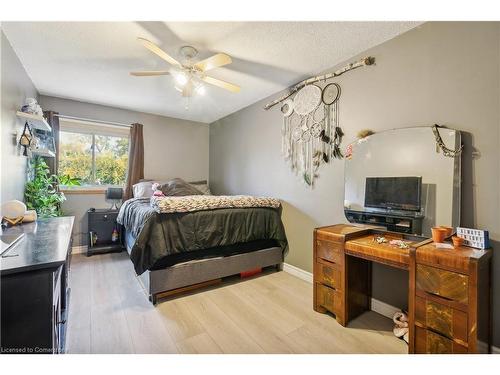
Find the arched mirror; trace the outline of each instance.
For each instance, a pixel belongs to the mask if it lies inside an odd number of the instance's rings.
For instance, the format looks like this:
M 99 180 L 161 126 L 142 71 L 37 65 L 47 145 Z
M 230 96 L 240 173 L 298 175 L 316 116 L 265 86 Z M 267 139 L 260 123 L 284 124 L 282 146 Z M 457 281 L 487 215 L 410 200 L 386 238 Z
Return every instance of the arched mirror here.
M 432 227 L 438 225 L 458 227 L 460 218 L 460 155 L 444 151 L 437 141 L 440 137 L 444 148 L 457 151 L 461 145 L 460 131 L 447 128 L 415 127 L 390 130 L 376 133 L 356 141 L 349 145 L 345 163 L 345 215 L 350 222 L 378 225 L 392 231 L 430 236 Z

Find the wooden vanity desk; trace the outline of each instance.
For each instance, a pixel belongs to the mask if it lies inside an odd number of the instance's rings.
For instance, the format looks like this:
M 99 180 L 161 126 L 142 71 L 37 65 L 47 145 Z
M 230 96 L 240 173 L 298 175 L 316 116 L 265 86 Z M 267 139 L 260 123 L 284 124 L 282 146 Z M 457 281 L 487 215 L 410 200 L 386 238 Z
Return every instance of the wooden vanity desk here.
M 340 224 L 331 226 L 316 228 L 314 232 L 314 310 L 321 313 L 329 312 L 335 315 L 337 321 L 344 326 L 363 312 L 371 309 L 371 274 L 372 261 L 409 271 L 408 311 L 409 317 L 409 353 L 474 353 L 489 352 L 491 339 L 490 293 L 490 271 L 491 249 L 479 250 L 466 247 L 455 249 L 436 249 L 431 240 L 423 237 L 405 235 L 398 233 L 382 231 L 378 228 L 364 225 Z M 409 243 L 410 248 L 401 249 L 388 243 L 377 243 L 374 239 L 376 235 L 383 235 L 387 240 L 402 239 Z

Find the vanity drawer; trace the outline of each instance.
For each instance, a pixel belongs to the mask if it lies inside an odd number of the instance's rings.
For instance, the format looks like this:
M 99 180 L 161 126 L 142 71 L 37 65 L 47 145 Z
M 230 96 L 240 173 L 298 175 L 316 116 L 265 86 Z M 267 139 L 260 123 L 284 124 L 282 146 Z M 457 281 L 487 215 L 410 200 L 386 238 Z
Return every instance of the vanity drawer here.
M 448 306 L 426 299 L 416 296 L 415 313 L 415 320 L 426 327 L 447 337 L 452 339 L 456 339 L 466 343 L 468 340 L 467 330 L 468 332 L 468 317 L 466 313 Z
M 324 260 L 316 261 L 315 268 L 315 274 L 318 282 L 336 289 L 341 289 L 341 283 L 342 271 L 340 266 L 336 264 L 332 263 L 328 263 Z
M 415 352 L 419 354 L 464 354 L 468 352 L 467 347 L 459 344 L 439 334 L 423 328 L 416 326 L 415 335 Z
M 445 299 L 456 301 L 462 303 L 467 304 L 468 300 L 468 276 L 454 272 L 444 270 L 420 264 L 418 263 L 416 273 L 416 287 L 421 290 L 431 294 L 436 295 Z
M 343 256 L 342 245 L 341 243 L 331 242 L 327 241 L 317 240 L 316 245 L 317 243 L 317 257 L 338 264 L 343 264 Z
M 342 299 L 342 293 L 339 291 L 323 285 L 318 283 L 316 285 L 316 294 L 317 304 L 323 307 L 329 311 L 337 315 L 341 313 Z

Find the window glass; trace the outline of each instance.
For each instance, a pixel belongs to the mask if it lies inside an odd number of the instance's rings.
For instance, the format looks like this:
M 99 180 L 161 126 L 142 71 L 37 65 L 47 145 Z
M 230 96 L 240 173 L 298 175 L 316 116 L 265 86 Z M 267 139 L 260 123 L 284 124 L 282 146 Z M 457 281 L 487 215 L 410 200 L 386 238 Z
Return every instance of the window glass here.
M 68 175 L 73 178 L 79 178 L 82 185 L 89 185 L 93 184 L 92 167 L 92 135 L 67 132 L 61 131 L 59 141 L 59 166 L 58 175 Z
M 120 137 L 95 135 L 95 185 L 124 185 L 125 183 L 126 173 L 128 165 L 128 139 Z
M 125 184 L 128 164 L 128 151 L 129 141 L 128 137 L 101 135 L 82 133 L 64 131 L 60 131 L 59 150 L 59 167 L 58 174 L 81 179 L 81 185 L 85 187 L 98 186 L 120 186 Z

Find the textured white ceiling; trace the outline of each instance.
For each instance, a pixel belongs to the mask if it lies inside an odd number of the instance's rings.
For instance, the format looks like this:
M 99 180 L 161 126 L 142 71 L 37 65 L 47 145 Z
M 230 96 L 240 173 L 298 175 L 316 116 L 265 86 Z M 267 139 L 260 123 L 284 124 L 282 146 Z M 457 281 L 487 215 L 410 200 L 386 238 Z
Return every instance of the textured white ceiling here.
M 190 120 L 210 123 L 281 90 L 302 79 L 327 69 L 361 52 L 418 26 L 418 22 L 53 22 L 3 22 L 2 28 L 36 87 L 41 94 L 67 98 Z M 164 69 L 169 65 L 147 50 L 135 40 L 140 36 L 152 40 L 173 56 L 178 58 L 178 47 L 188 44 L 194 46 L 200 51 L 199 58 L 203 59 L 216 52 L 224 52 L 232 56 L 233 64 L 212 71 L 209 75 L 240 85 L 243 89 L 237 95 L 209 85 L 205 95 L 191 99 L 188 111 L 184 107 L 184 100 L 174 88 L 171 76 L 149 77 L 131 77 L 128 71 Z

